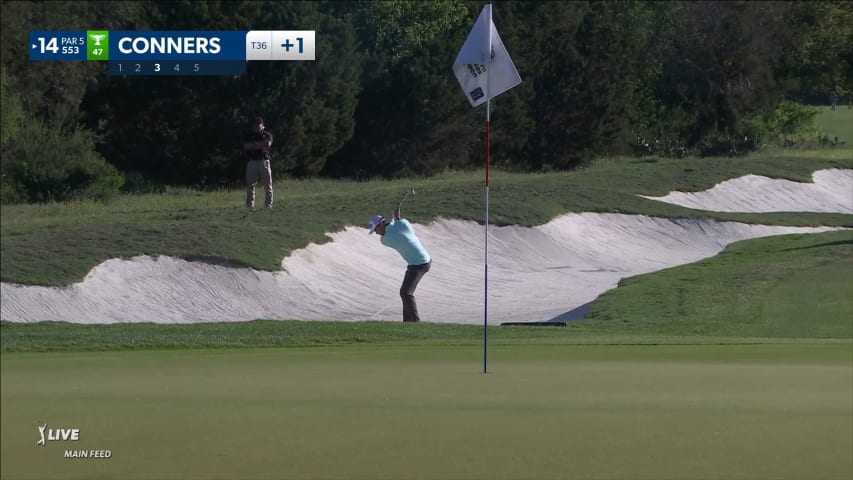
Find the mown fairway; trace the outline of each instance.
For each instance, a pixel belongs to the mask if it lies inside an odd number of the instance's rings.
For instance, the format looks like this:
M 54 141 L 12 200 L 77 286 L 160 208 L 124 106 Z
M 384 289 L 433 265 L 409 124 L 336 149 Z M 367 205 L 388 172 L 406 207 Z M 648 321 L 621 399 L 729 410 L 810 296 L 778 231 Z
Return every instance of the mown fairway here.
M 480 350 L 475 346 L 362 346 L 310 348 L 3 355 L 2 362 L 3 478 L 614 478 L 700 479 L 717 478 L 850 478 L 853 422 L 853 369 L 850 342 L 720 345 L 601 345 L 496 347 L 492 351 L 492 374 L 479 374 Z M 38 423 L 56 427 L 80 427 L 80 442 L 48 442 L 47 447 L 36 447 Z M 111 459 L 62 459 L 64 448 L 112 450 Z

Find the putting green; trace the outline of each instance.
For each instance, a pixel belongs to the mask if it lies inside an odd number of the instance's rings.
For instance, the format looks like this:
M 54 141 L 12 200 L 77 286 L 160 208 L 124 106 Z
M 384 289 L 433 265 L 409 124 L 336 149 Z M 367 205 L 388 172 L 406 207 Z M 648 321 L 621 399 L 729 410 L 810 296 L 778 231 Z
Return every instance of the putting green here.
M 850 479 L 853 474 L 853 354 L 850 341 L 837 342 L 733 345 L 585 345 L 492 347 L 489 375 L 480 374 L 482 351 L 474 346 L 386 347 L 375 345 L 313 348 L 14 354 L 2 354 L 2 478 L 176 478 L 187 479 L 240 478 L 653 478 L 657 479 L 788 478 Z M 48 441 L 46 446 L 37 446 L 39 424 L 49 428 L 80 428 L 80 441 Z M 64 459 L 64 449 L 112 451 L 109 459 Z

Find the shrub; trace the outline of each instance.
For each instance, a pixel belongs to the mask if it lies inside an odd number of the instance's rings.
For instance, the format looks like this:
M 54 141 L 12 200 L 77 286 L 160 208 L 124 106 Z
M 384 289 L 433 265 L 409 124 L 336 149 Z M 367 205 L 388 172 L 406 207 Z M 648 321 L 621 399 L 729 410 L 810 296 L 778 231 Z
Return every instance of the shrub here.
M 763 146 L 770 145 L 789 148 L 794 147 L 805 147 L 812 148 L 819 147 L 816 140 L 817 133 L 813 125 L 815 116 L 819 111 L 818 109 L 786 100 L 782 101 L 770 114 L 761 114 L 755 113 L 747 116 L 739 125 L 739 129 L 743 135 L 754 140 L 756 145 Z
M 118 193 L 123 181 L 123 177 L 96 152 L 93 132 L 79 128 L 71 130 L 63 127 L 49 125 L 34 119 L 22 127 L 18 136 L 4 153 L 3 188 L 2 202 L 6 203 L 19 202 L 37 202 L 83 200 L 106 200 Z

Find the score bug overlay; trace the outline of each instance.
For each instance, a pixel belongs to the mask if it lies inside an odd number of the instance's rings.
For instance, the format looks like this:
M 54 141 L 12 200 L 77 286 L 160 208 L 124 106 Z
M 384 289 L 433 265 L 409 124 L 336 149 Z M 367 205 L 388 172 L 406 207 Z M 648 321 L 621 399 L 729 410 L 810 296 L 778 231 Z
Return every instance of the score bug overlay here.
M 244 75 L 247 61 L 312 61 L 316 59 L 315 30 L 265 31 L 126 31 L 89 30 L 85 31 L 29 31 L 30 60 L 63 61 L 108 61 L 107 75 L 137 75 L 160 76 L 189 75 Z
M 103 61 L 109 59 L 109 31 L 101 30 L 89 30 L 87 33 L 87 60 L 92 61 Z
M 292 60 L 315 60 L 315 30 L 263 31 L 132 31 L 83 30 L 77 31 L 29 31 L 30 60 L 66 60 L 73 61 L 86 60 L 95 61 L 116 60 L 139 61 L 174 60 L 263 61 Z
M 86 44 L 86 31 L 29 31 L 29 56 L 30 60 L 75 61 L 82 61 L 87 59 Z
M 108 65 L 108 75 L 113 76 L 237 76 L 244 75 L 246 71 L 246 61 L 182 61 L 166 60 L 164 61 L 110 61 Z
M 246 40 L 246 60 L 267 60 L 312 61 L 316 59 L 315 46 L 315 31 L 301 30 L 303 31 L 252 31 L 247 33 Z

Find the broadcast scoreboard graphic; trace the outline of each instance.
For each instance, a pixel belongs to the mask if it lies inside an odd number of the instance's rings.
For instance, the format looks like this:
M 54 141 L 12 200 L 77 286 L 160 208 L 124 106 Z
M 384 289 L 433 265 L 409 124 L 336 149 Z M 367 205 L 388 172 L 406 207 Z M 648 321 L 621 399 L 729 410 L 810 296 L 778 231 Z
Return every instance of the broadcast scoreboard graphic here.
M 160 76 L 195 75 L 208 76 L 215 75 L 236 76 L 245 74 L 247 61 L 304 61 L 315 60 L 315 30 L 286 31 L 123 31 L 89 30 L 85 31 L 29 31 L 30 61 L 108 61 L 108 76 Z

